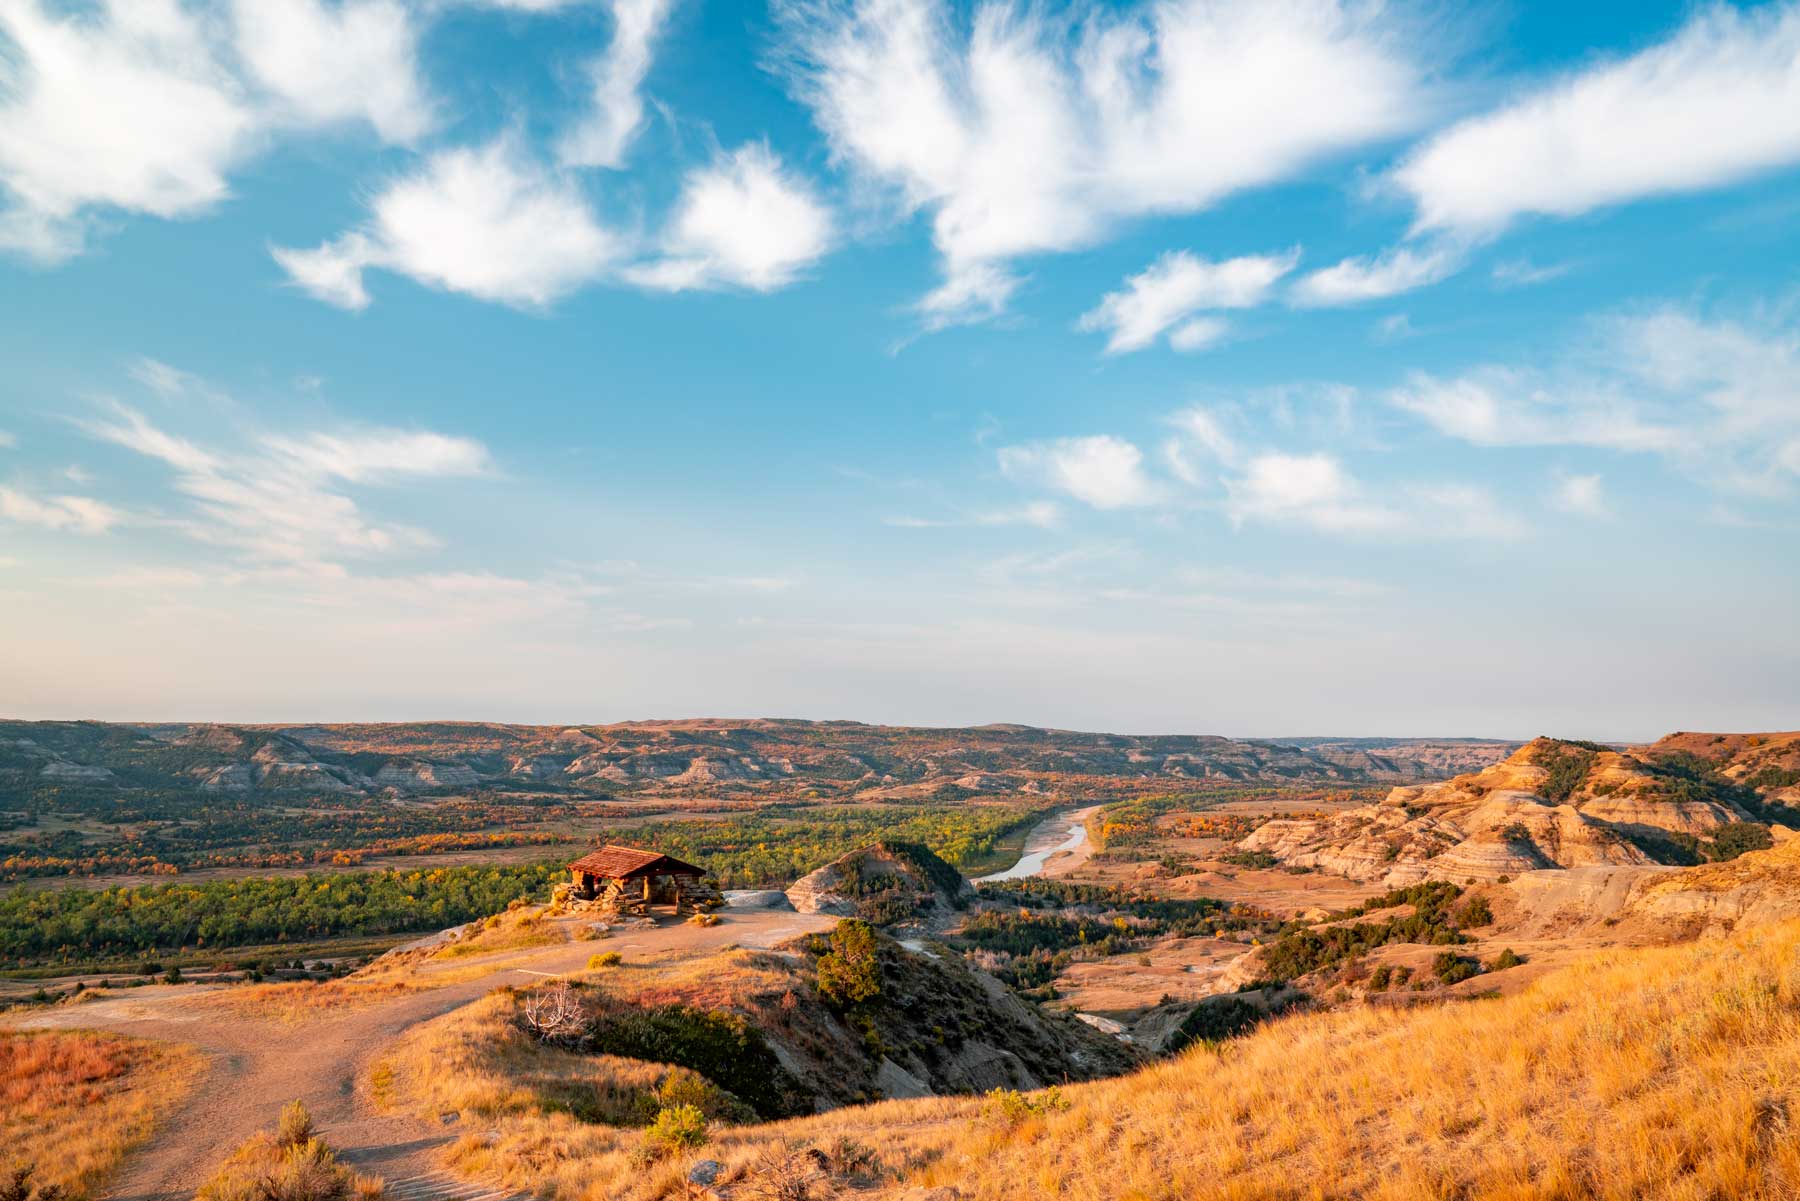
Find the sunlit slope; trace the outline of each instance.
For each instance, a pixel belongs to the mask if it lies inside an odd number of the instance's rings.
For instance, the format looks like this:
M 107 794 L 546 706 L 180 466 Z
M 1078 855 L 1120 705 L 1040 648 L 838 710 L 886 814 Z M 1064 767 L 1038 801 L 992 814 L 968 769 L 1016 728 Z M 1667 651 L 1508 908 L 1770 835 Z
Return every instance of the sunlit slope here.
M 827 1147 L 846 1136 L 870 1148 L 897 1181 L 857 1196 L 894 1195 L 922 1184 L 955 1186 L 966 1197 L 1156 1198 L 1771 1198 L 1800 1196 L 1800 1143 L 1791 1127 L 1800 1107 L 1800 921 L 1685 946 L 1607 952 L 1543 979 L 1516 996 L 1409 1009 L 1370 1007 L 1285 1019 L 1219 1050 L 1202 1049 L 1130 1076 L 1061 1090 L 1068 1107 L 1022 1116 L 980 1099 L 892 1102 L 782 1123 L 716 1130 L 705 1152 L 727 1165 L 726 1179 L 748 1188 L 774 1148 Z M 517 1183 L 551 1184 L 559 1198 L 653 1197 L 678 1188 L 676 1171 L 633 1164 L 637 1133 L 582 1125 L 557 1114 L 502 1121 L 493 1134 L 466 1139 L 454 1154 L 466 1169 L 498 1170 Z

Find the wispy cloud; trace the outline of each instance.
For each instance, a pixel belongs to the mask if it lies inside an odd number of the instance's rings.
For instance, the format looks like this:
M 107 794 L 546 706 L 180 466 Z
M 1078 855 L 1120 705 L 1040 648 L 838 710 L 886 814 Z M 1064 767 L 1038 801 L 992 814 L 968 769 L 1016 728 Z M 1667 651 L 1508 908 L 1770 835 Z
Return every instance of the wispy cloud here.
M 10 487 L 0 486 L 0 519 L 55 531 L 63 531 L 86 535 L 104 534 L 126 519 L 124 514 L 106 503 L 90 497 L 65 494 L 34 496 Z
M 190 507 L 169 523 L 197 540 L 231 549 L 249 562 L 300 565 L 341 576 L 340 558 L 389 555 L 436 545 L 433 535 L 409 525 L 368 518 L 344 486 L 365 486 L 478 475 L 491 469 L 487 448 L 471 439 L 428 431 L 355 426 L 300 434 L 259 433 L 231 447 L 207 446 L 167 430 L 136 409 L 114 402 L 102 414 L 76 423 L 91 436 L 166 465 L 174 472 L 173 487 Z
M 1436 283 L 1454 272 L 1461 264 L 1461 250 L 1446 243 L 1428 247 L 1398 246 L 1373 256 L 1348 258 L 1302 277 L 1289 291 L 1291 302 L 1302 307 L 1325 307 L 1351 305 L 1394 296 Z
M 1562 511 L 1588 517 L 1604 517 L 1610 514 L 1605 496 L 1602 477 L 1597 474 L 1572 474 L 1559 477 L 1555 482 L 1552 498 L 1553 505 Z
M 579 167 L 620 168 L 644 121 L 644 105 L 640 90 L 651 66 L 653 48 L 674 6 L 675 0 L 607 0 L 614 24 L 612 39 L 606 51 L 589 63 L 590 108 L 561 138 L 557 156 L 566 165 Z
M 1488 237 L 1528 213 L 1565 217 L 1650 195 L 1692 191 L 1723 185 L 1771 168 L 1800 161 L 1800 5 L 1787 1 L 1746 10 L 1720 3 L 1701 8 L 1670 39 L 1635 54 L 1585 67 L 1521 99 L 1451 126 L 1408 154 L 1391 179 L 1417 206 L 1417 228 Z
M 1450 377 L 1419 373 L 1387 398 L 1395 407 L 1418 417 L 1444 435 L 1481 446 L 1576 446 L 1661 456 L 1709 485 L 1764 496 L 1790 495 L 1800 476 L 1800 332 L 1788 325 L 1709 318 L 1675 307 L 1594 322 L 1586 338 L 1546 364 L 1526 366 L 1483 365 Z
M 1227 329 L 1222 321 L 1191 316 L 1204 310 L 1239 309 L 1257 306 L 1267 299 L 1277 281 L 1293 269 L 1299 258 L 1298 249 L 1280 254 L 1246 256 L 1220 261 L 1203 260 L 1184 250 L 1165 254 L 1142 272 L 1126 279 L 1124 289 L 1105 295 L 1097 307 L 1081 317 L 1077 327 L 1083 331 L 1108 333 L 1107 353 L 1114 354 L 1145 349 L 1170 328 L 1169 345 L 1179 351 L 1200 350 L 1221 340 Z
M 1092 244 L 1121 218 L 1201 210 L 1232 193 L 1286 177 L 1321 157 L 1410 129 L 1425 117 L 1419 58 L 1411 33 L 1391 8 L 1320 0 L 1177 0 L 1068 22 L 1037 7 L 982 6 L 966 36 L 936 0 L 864 0 L 841 4 L 779 0 L 791 78 L 840 160 L 907 210 L 929 212 L 945 281 L 922 305 L 931 324 L 980 319 L 1002 311 L 1017 286 L 1016 259 Z
M 1507 288 L 1529 287 L 1553 281 L 1570 273 L 1577 265 L 1572 262 L 1561 262 L 1541 265 L 1524 258 L 1505 260 L 1494 265 L 1491 271 L 1491 277 L 1497 285 Z

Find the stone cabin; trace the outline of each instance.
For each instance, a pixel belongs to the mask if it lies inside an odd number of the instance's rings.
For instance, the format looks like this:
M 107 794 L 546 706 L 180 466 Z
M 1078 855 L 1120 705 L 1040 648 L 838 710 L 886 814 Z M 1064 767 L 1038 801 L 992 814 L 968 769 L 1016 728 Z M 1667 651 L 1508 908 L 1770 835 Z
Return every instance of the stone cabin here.
M 684 901 L 698 899 L 706 869 L 657 852 L 609 844 L 580 858 L 570 865 L 576 895 L 590 900 L 609 891 L 648 904 L 672 904 L 680 908 Z

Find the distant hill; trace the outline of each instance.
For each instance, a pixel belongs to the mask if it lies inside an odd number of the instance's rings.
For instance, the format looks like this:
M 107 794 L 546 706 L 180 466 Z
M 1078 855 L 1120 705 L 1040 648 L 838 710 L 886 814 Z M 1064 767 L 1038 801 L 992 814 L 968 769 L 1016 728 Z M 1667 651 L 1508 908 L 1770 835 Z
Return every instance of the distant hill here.
M 1591 743 L 1539 738 L 1487 768 L 1434 785 L 1397 787 L 1381 802 L 1321 818 L 1269 821 L 1238 844 L 1243 851 L 1263 851 L 1290 865 L 1313 867 L 1397 887 L 1428 880 L 1487 881 L 1545 868 L 1698 863 L 1726 858 L 1771 844 L 1770 825 L 1794 817 L 1775 788 L 1760 790 L 1726 773 L 1735 763 L 1723 749 L 1716 760 L 1705 760 L 1662 742 L 1634 754 Z M 1740 736 L 1747 746 L 1752 739 L 1789 736 Z
M 25 794 L 49 785 L 196 791 L 207 793 L 408 794 L 476 789 L 573 790 L 611 795 L 741 790 L 879 796 L 1029 792 L 1108 779 L 1146 781 L 1381 783 L 1417 782 L 1482 767 L 1502 757 L 1514 744 L 1480 740 L 1315 740 L 1310 746 L 1202 735 L 1112 735 L 1004 725 L 946 729 L 877 726 L 851 722 L 701 719 L 592 726 L 528 726 L 450 722 L 305 725 L 142 724 L 0 721 L 0 796 Z

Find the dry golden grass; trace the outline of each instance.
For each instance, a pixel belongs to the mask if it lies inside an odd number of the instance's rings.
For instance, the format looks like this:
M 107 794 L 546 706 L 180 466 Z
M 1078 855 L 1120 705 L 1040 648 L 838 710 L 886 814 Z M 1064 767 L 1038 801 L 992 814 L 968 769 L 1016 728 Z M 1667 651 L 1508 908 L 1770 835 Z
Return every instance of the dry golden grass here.
M 591 1114 L 635 1114 L 636 1097 L 653 1090 L 668 1073 L 668 1067 L 618 1057 L 582 1055 L 538 1044 L 511 1021 L 518 1001 L 511 993 L 501 991 L 414 1030 L 374 1068 L 371 1086 L 378 1099 L 433 1121 L 446 1112 L 487 1119 L 540 1112 L 548 1108 L 573 1106 Z
M 188 1048 L 87 1031 L 0 1032 L 0 1165 L 36 1165 L 35 1183 L 61 1186 L 75 1197 L 87 1197 L 117 1166 L 127 1150 L 147 1139 L 156 1123 L 184 1098 L 205 1064 L 202 1055 Z
M 951 1184 L 974 1198 L 1054 1197 L 1072 1201 L 1172 1201 L 1189 1198 L 1534 1199 L 1778 1199 L 1800 1193 L 1800 922 L 1697 945 L 1606 952 L 1544 978 L 1515 996 L 1400 1011 L 1366 1008 L 1281 1020 L 1217 1053 L 1201 1049 L 1132 1076 L 1063 1090 L 1070 1107 L 1006 1123 L 978 1098 L 891 1103 L 786 1122 L 719 1131 L 704 1152 L 739 1174 L 779 1142 L 822 1145 L 845 1135 L 867 1144 L 910 1184 Z M 678 1170 L 633 1167 L 634 1133 L 590 1126 L 555 1113 L 505 1117 L 495 1140 L 464 1139 L 449 1154 L 461 1170 L 485 1172 L 564 1201 L 678 1196 Z
M 350 1201 L 382 1201 L 387 1196 L 385 1183 L 380 1177 L 361 1174 L 338 1161 L 335 1151 L 315 1134 L 311 1116 L 297 1100 L 284 1109 L 276 1130 L 260 1132 L 238 1147 L 197 1191 L 195 1201 Z
M 502 951 L 518 950 L 559 944 L 568 941 L 571 932 L 566 924 L 551 922 L 543 907 L 528 908 L 517 907 L 492 916 L 471 926 L 461 937 L 437 950 L 434 959 L 451 960 Z
M 385 1001 L 415 991 L 421 986 L 404 978 L 375 978 L 352 976 L 334 980 L 276 982 L 234 987 L 224 991 L 202 994 L 189 1001 L 189 1005 L 271 1020 L 293 1026 Z
M 482 1119 L 572 1111 L 590 1120 L 631 1124 L 647 1117 L 642 1100 L 670 1079 L 670 1067 L 616 1056 L 578 1054 L 541 1044 L 524 1034 L 513 1020 L 519 1000 L 510 990 L 498 990 L 479 1001 L 414 1029 L 371 1069 L 370 1094 L 383 1108 L 401 1108 L 431 1120 L 451 1111 Z M 728 947 L 670 953 L 591 969 L 573 977 L 599 982 L 608 994 L 634 1004 L 654 1005 L 678 1002 L 704 1007 L 720 1006 L 758 995 L 777 995 L 792 984 L 792 976 L 764 953 Z

